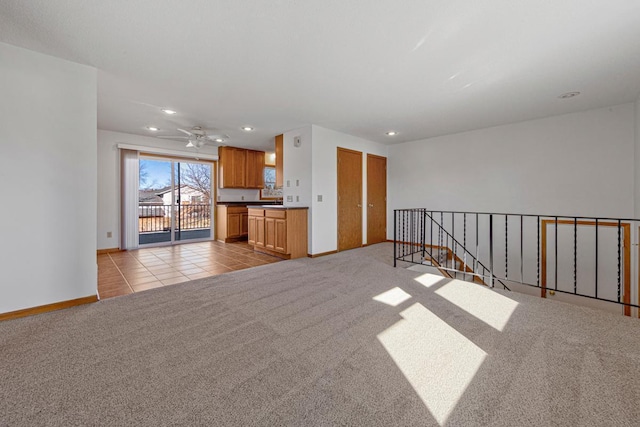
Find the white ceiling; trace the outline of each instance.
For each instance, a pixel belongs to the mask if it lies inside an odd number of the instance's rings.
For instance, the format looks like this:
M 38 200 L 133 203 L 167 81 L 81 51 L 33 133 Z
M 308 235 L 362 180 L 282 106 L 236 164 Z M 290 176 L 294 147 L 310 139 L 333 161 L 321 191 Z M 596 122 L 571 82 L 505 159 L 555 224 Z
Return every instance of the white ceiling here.
M 640 0 L 492 0 L 480 1 L 458 0 L 186 0 L 1 0 L 0 5 L 0 41 L 99 68 L 98 127 L 104 129 L 149 136 L 148 125 L 160 126 L 163 135 L 176 134 L 174 128 L 199 125 L 231 135 L 230 145 L 271 148 L 274 135 L 311 123 L 383 143 L 394 143 L 633 101 L 640 92 Z M 557 96 L 567 91 L 582 91 L 577 98 L 561 100 Z M 174 109 L 180 113 L 170 118 L 159 111 L 162 106 Z M 240 130 L 244 124 L 257 128 L 250 134 Z M 390 129 L 400 132 L 393 139 L 383 134 Z

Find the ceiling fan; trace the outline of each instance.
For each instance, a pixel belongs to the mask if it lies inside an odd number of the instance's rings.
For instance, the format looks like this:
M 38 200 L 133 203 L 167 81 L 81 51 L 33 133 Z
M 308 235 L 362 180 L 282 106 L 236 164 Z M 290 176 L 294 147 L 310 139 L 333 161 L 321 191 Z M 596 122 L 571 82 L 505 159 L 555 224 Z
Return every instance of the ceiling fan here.
M 199 126 L 194 126 L 191 130 L 187 130 L 179 128 L 176 129 L 186 135 L 172 136 L 158 136 L 159 138 L 172 139 L 186 139 L 187 141 L 186 147 L 193 148 L 200 148 L 208 143 L 213 143 L 217 145 L 225 145 L 225 141 L 229 139 L 229 136 L 224 134 L 218 134 L 210 133 Z

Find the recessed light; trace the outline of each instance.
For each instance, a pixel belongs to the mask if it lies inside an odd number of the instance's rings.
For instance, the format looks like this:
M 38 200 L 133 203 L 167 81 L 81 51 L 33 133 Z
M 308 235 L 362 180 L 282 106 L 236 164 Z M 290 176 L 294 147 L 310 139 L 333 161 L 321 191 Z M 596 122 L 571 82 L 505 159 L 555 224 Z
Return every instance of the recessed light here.
M 580 93 L 579 91 L 576 91 L 572 92 L 568 92 L 561 95 L 557 98 L 563 99 L 566 99 L 574 97 L 580 95 Z
M 156 127 L 152 126 L 148 126 L 147 129 L 150 131 L 159 131 L 160 129 Z
M 247 131 L 253 131 L 254 129 L 253 127 L 249 126 L 244 126 L 243 125 L 242 130 Z
M 176 111 L 169 109 L 162 109 L 161 111 L 169 115 L 173 115 L 177 113 Z
M 224 141 L 224 140 L 220 138 L 216 138 L 214 141 L 218 143 L 220 143 Z
M 397 132 L 395 131 L 390 131 L 386 132 L 386 135 L 389 136 L 393 136 L 397 135 Z

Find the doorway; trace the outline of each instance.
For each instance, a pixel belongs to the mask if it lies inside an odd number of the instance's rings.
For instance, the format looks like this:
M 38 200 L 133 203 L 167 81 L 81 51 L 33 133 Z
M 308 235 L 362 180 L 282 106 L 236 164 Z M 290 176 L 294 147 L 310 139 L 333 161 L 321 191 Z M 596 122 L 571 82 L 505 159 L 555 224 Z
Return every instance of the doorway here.
M 338 251 L 346 250 L 361 247 L 362 245 L 362 152 L 350 150 L 342 148 L 337 148 L 337 156 L 338 216 L 337 220 L 338 238 Z
M 367 244 L 370 245 L 386 241 L 386 197 L 387 189 L 386 168 L 387 158 L 367 153 Z
M 212 172 L 213 168 L 211 163 L 173 159 L 161 157 L 141 156 L 139 164 L 138 222 L 139 246 L 173 244 L 188 241 L 211 240 L 213 235 L 212 194 Z

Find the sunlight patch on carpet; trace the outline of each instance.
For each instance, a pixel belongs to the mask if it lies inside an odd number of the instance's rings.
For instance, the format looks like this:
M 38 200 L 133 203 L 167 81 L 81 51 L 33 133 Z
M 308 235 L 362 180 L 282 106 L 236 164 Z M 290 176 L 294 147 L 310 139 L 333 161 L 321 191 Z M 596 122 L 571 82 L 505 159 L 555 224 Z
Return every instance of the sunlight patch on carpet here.
M 421 303 L 416 303 L 400 313 L 403 319 L 376 336 L 403 374 L 439 424 L 443 426 L 474 377 L 487 355 L 484 351 L 426 308 Z
M 399 287 L 395 287 L 372 298 L 375 300 L 386 304 L 394 307 L 398 305 L 411 298 L 411 295 L 407 293 Z
M 422 275 L 415 278 L 414 280 L 421 284 L 422 285 L 428 288 L 442 281 L 447 280 L 442 276 L 435 275 L 433 274 L 427 273 Z
M 459 280 L 452 280 L 441 288 L 435 291 L 435 293 L 462 309 L 483 322 L 499 331 L 503 330 L 518 305 L 517 302 L 486 287 L 480 285 Z

